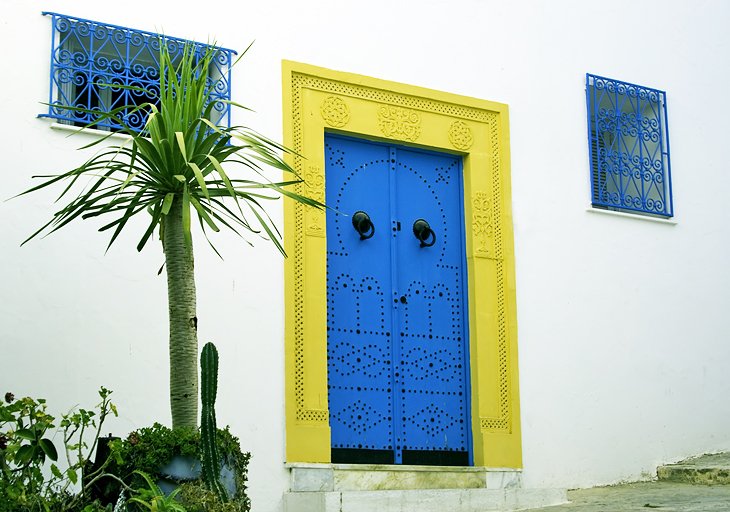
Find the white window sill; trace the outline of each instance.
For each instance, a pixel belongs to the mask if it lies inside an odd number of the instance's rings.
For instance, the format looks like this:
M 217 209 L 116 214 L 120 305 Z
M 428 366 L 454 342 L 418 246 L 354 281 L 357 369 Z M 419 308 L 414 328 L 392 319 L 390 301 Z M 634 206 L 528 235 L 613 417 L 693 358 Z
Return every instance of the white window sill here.
M 87 128 L 64 124 L 56 122 L 52 122 L 50 125 L 50 129 L 67 132 L 71 135 L 76 134 L 83 134 L 101 137 L 109 137 L 109 139 L 125 140 L 127 141 L 132 139 L 131 136 L 123 133 L 106 131 L 92 128 Z
M 627 218 L 644 221 L 648 221 L 662 224 L 677 225 L 677 221 L 670 219 L 665 219 L 642 215 L 634 214 L 603 209 L 597 208 L 589 207 L 585 210 L 588 212 L 607 215 Z

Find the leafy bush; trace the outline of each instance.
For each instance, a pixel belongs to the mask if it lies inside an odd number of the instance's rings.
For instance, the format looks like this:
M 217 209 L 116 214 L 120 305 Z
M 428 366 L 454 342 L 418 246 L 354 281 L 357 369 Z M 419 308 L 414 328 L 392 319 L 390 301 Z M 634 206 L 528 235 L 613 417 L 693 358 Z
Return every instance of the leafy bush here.
M 231 468 L 235 476 L 236 492 L 230 501 L 224 503 L 217 494 L 207 489 L 202 481 L 186 482 L 170 496 L 165 496 L 157 484 L 160 469 L 176 455 L 200 458 L 200 433 L 198 429 L 188 428 L 171 429 L 160 424 L 134 431 L 124 440 L 114 440 L 109 442 L 110 456 L 97 465 L 91 464 L 91 457 L 99 446 L 102 425 L 109 414 L 117 415 L 116 407 L 110 400 L 111 391 L 103 387 L 98 391 L 101 401 L 92 409 L 74 408 L 58 420 L 47 411 L 46 400 L 27 397 L 16 400 L 12 393 L 6 393 L 0 404 L 0 512 L 98 512 L 156 510 L 183 512 L 246 512 L 250 510 L 250 501 L 246 493 L 247 471 L 250 454 L 241 452 L 239 441 L 228 429 L 216 431 L 216 442 L 224 464 Z M 99 483 L 104 483 L 107 495 L 99 496 Z M 62 445 L 53 442 L 60 434 Z M 116 500 L 123 493 L 128 500 Z M 66 464 L 60 464 L 61 454 Z
M 89 467 L 91 454 L 95 451 L 103 423 L 109 414 L 117 415 L 116 407 L 110 400 L 111 391 L 101 386 L 99 393 L 101 400 L 93 410 L 76 408 L 63 415 L 57 425 L 56 418 L 47 412 L 46 400 L 27 397 L 16 399 L 9 391 L 0 402 L 0 512 L 18 511 L 61 512 L 82 510 L 89 512 L 104 509 L 87 498 L 86 493 L 89 484 L 83 484 L 80 493 L 72 492 L 80 482 L 80 475 L 84 468 Z M 59 433 L 62 439 L 62 452 L 66 463 L 59 465 L 59 453 L 52 439 Z M 95 473 L 88 475 L 87 482 L 92 482 L 104 473 L 104 464 Z

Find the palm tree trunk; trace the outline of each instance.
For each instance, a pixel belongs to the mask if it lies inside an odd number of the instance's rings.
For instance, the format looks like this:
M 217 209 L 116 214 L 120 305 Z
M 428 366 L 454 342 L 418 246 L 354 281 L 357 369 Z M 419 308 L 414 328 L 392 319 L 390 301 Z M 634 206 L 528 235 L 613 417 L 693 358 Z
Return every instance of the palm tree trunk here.
M 163 238 L 168 286 L 169 321 L 170 335 L 169 341 L 170 371 L 170 394 L 173 429 L 181 427 L 197 427 L 198 415 L 198 350 L 196 304 L 193 250 L 192 245 L 185 242 L 182 220 L 182 198 L 176 197 L 168 214 L 163 217 Z

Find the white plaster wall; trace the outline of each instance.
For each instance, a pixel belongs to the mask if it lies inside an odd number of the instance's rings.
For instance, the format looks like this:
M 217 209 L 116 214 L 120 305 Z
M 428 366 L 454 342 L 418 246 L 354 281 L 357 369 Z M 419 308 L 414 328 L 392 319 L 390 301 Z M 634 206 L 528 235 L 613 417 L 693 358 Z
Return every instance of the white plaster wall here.
M 696 453 L 730 448 L 729 372 L 730 244 L 726 198 L 730 183 L 726 153 L 730 109 L 722 91 L 730 80 L 729 4 L 723 0 L 586 2 L 578 0 L 526 1 L 325 1 L 217 2 L 208 8 L 192 2 L 126 0 L 122 5 L 84 0 L 3 0 L 0 4 L 0 47 L 5 48 L 0 94 L 3 200 L 30 186 L 30 175 L 68 169 L 85 159 L 76 149 L 90 139 L 50 129 L 48 120 L 36 119 L 47 96 L 51 21 L 39 13 L 47 10 L 205 41 L 214 38 L 224 46 L 242 50 L 255 38 L 256 44 L 234 72 L 233 97 L 258 111 L 233 120 L 281 138 L 281 58 L 503 102 L 510 105 L 513 205 L 517 259 L 517 286 L 525 481 L 528 486 L 586 486 L 640 477 L 661 462 Z M 134 226 L 105 254 L 107 239 L 93 222 L 82 222 L 20 248 L 18 244 L 51 216 L 53 193 L 41 193 L 0 204 L 0 391 L 43 396 L 59 411 L 75 403 L 91 404 L 99 384 L 112 388 L 122 415 L 106 429 L 119 433 L 157 421 L 168 423 L 165 277 L 156 275 L 164 257 L 155 243 L 138 255 Z M 287 478 L 283 466 L 283 263 L 272 246 L 257 240 L 253 250 L 230 234 L 215 237 L 226 259 L 222 262 L 199 239 L 196 254 L 201 342 L 215 340 L 222 356 L 218 415 L 252 452 L 251 493 L 257 512 L 280 511 Z M 584 82 L 586 71 L 667 91 L 676 225 L 590 213 Z M 271 214 L 281 219 L 279 206 Z

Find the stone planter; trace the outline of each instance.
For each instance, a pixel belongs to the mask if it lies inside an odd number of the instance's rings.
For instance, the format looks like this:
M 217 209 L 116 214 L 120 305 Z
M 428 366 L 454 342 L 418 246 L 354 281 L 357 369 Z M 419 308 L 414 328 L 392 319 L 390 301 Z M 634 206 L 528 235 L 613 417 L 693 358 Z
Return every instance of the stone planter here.
M 169 495 L 175 489 L 182 483 L 200 480 L 202 471 L 200 461 L 198 458 L 190 456 L 175 456 L 169 463 L 159 469 L 160 478 L 157 482 L 162 491 Z M 236 495 L 236 484 L 234 470 L 227 464 L 222 461 L 220 473 L 220 480 L 229 496 L 232 497 Z

